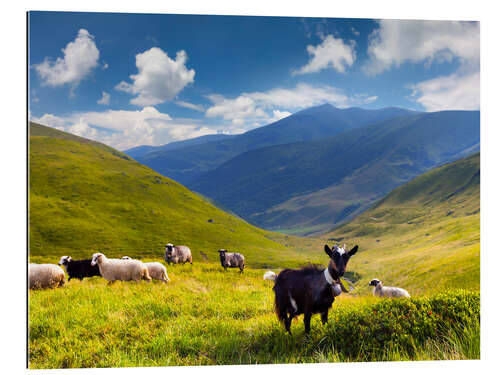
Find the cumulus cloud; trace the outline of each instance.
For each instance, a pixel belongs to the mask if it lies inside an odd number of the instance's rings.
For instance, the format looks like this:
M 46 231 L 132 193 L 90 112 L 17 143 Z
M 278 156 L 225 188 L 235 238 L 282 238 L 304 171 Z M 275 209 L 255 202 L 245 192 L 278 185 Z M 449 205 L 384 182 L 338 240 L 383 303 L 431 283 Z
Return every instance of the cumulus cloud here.
M 58 57 L 55 62 L 51 62 L 49 58 L 45 58 L 44 62 L 36 65 L 34 67 L 45 85 L 56 86 L 67 84 L 71 84 L 75 88 L 85 77 L 89 75 L 94 68 L 98 66 L 99 52 L 95 44 L 93 36 L 86 29 L 80 29 L 75 40 L 69 43 L 62 49 L 63 57 Z
M 97 104 L 105 105 L 109 105 L 110 103 L 110 94 L 105 92 L 102 92 L 102 97 L 97 102 Z
M 141 145 L 159 145 L 175 141 L 192 138 L 209 134 L 214 134 L 222 130 L 218 128 L 202 125 L 193 121 L 172 119 L 168 114 L 162 113 L 153 107 L 146 107 L 139 111 L 111 110 L 99 112 L 86 112 L 74 113 L 67 116 L 57 116 L 53 114 L 45 114 L 39 118 L 31 117 L 32 121 L 46 125 L 107 144 L 120 150 L 124 150 Z
M 459 59 L 461 64 L 477 64 L 479 60 L 479 22 L 442 21 L 404 20 L 380 20 L 378 28 L 373 31 L 369 38 L 368 51 L 369 61 L 364 67 L 365 73 L 374 75 L 407 62 L 416 63 L 423 62 L 428 63 L 450 61 L 455 58 Z
M 195 70 L 186 68 L 187 56 L 186 52 L 182 50 L 177 52 L 175 60 L 170 58 L 167 53 L 156 46 L 144 52 L 136 55 L 136 65 L 138 73 L 130 76 L 132 83 L 122 81 L 114 88 L 136 96 L 129 103 L 139 106 L 155 105 L 172 100 L 187 85 L 194 82 Z
M 480 107 L 480 76 L 478 71 L 465 73 L 459 72 L 446 76 L 442 76 L 418 83 L 412 86 L 413 91 L 410 99 L 421 104 L 427 111 L 452 110 L 478 110 Z
M 352 66 L 356 58 L 355 45 L 354 40 L 347 44 L 340 38 L 336 38 L 331 35 L 327 35 L 323 40 L 322 43 L 316 46 L 310 45 L 307 46 L 307 51 L 310 56 L 309 62 L 304 66 L 297 70 L 292 71 L 292 75 L 300 74 L 315 73 L 327 68 L 331 68 L 341 73 L 345 72 L 346 67 Z

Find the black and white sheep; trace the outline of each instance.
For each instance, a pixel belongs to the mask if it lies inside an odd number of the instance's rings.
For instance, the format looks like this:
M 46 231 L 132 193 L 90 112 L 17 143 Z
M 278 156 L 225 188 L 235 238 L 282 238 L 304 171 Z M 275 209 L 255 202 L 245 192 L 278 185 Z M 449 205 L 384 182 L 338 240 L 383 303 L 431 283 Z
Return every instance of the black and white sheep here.
M 152 279 L 160 280 L 163 281 L 166 285 L 169 280 L 171 279 L 168 278 L 166 267 L 162 264 L 158 262 L 147 262 L 143 264 L 147 267 L 149 275 Z M 127 257 L 129 256 L 124 256 L 120 259 L 125 260 L 130 260 L 133 258 Z
M 239 268 L 241 273 L 242 272 L 243 272 L 245 265 L 245 259 L 243 255 L 239 253 L 229 253 L 225 250 L 223 249 L 219 249 L 221 250 L 218 250 L 220 258 L 221 265 L 226 271 L 228 267 L 229 268 Z
M 58 265 L 63 266 L 66 271 L 68 275 L 68 283 L 73 277 L 81 280 L 86 277 L 101 276 L 98 265 L 91 266 L 91 259 L 78 260 L 74 260 L 69 256 L 62 256 L 59 261 Z
M 93 253 L 91 264 L 94 265 L 98 265 L 101 274 L 104 279 L 108 280 L 109 285 L 117 280 L 126 281 L 139 281 L 143 279 L 149 282 L 151 281 L 147 267 L 140 260 L 134 260 L 108 259 L 103 253 Z
M 191 251 L 189 247 L 180 245 L 175 247 L 172 243 L 168 243 L 165 247 L 165 260 L 170 266 L 170 263 L 176 264 L 179 263 L 183 264 L 188 262 L 191 264 L 193 263 Z
M 396 287 L 391 287 L 383 286 L 382 282 L 378 279 L 374 279 L 370 281 L 369 286 L 374 286 L 373 293 L 375 296 L 382 297 L 390 297 L 399 298 L 404 297 L 409 298 L 410 294 L 404 289 Z
M 28 264 L 28 273 L 29 289 L 39 289 L 59 287 L 64 286 L 66 281 L 64 272 L 61 268 L 54 264 Z

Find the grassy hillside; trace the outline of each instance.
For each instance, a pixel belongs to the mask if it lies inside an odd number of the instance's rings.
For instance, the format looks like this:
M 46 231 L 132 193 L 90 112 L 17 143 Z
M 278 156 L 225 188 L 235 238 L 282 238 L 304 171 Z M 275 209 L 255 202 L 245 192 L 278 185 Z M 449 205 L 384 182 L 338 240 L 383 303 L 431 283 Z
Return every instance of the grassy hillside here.
M 205 173 L 214 169 L 234 157 L 246 151 L 259 149 L 266 146 L 284 144 L 301 141 L 320 139 L 392 118 L 412 115 L 416 113 L 405 109 L 397 108 L 386 108 L 375 110 L 369 110 L 358 108 L 339 109 L 329 104 L 325 104 L 306 109 L 273 123 L 231 138 L 183 148 L 174 151 L 164 150 L 149 153 L 136 158 L 139 162 L 150 167 L 154 170 L 183 184 L 187 184 Z
M 478 152 L 471 156 L 443 166 L 420 176 L 390 193 L 375 206 L 341 227 L 328 234 L 324 237 L 350 243 L 354 241 L 360 245 L 360 250 L 356 256 L 356 270 L 361 276 L 357 293 L 364 294 L 370 290 L 366 285 L 370 279 L 377 278 L 388 284 L 407 288 L 412 295 L 441 290 L 451 287 L 458 287 L 479 290 L 480 282 L 480 156 Z
M 445 111 L 404 117 L 355 130 L 322 140 L 266 147 L 241 154 L 187 185 L 190 189 L 200 192 L 259 227 L 278 230 L 290 228 L 306 233 L 329 229 L 333 226 L 356 216 L 399 185 L 443 163 L 455 160 L 471 153 L 479 148 L 479 112 L 467 111 Z
M 240 275 L 237 271 L 225 272 L 215 265 L 198 264 L 194 267 L 169 267 L 170 282 L 167 286 L 157 281 L 150 283 L 118 282 L 108 287 L 102 278 L 71 281 L 69 285 L 55 290 L 38 290 L 29 292 L 29 368 L 115 367 L 284 363 L 363 361 L 462 359 L 479 359 L 479 294 L 475 292 L 456 291 L 398 301 L 361 297 L 342 296 L 335 301 L 328 324 L 323 327 L 317 314 L 312 318 L 310 338 L 305 338 L 302 317 L 292 323 L 292 336 L 287 334 L 274 315 L 272 284 L 262 279 L 263 271 L 250 269 Z
M 98 251 L 110 256 L 156 257 L 162 259 L 165 243 L 187 244 L 192 249 L 195 262 L 218 259 L 217 250 L 221 248 L 242 252 L 251 266 L 281 265 L 303 263 L 307 258 L 307 249 L 313 249 L 312 243 L 261 230 L 217 208 L 201 197 L 175 182 L 154 172 L 122 153 L 99 143 L 32 123 L 30 127 L 29 160 L 29 191 L 30 259 L 35 262 L 43 258 L 54 261 L 63 255 L 70 255 L 75 258 L 86 257 Z

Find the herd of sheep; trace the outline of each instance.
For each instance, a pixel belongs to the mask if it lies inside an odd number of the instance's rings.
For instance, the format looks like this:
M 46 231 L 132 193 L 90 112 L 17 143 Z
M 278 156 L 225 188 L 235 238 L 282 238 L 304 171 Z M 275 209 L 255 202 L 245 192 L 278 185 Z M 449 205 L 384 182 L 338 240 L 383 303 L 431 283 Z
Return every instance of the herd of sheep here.
M 149 282 L 153 279 L 160 280 L 166 284 L 170 280 L 165 266 L 159 262 L 144 262 L 124 256 L 120 259 L 111 259 L 100 253 L 94 253 L 92 259 L 74 260 L 69 256 L 62 256 L 58 264 L 29 264 L 28 271 L 29 289 L 38 289 L 53 288 L 63 286 L 66 282 L 66 277 L 61 265 L 68 275 L 68 283 L 73 277 L 82 280 L 86 277 L 101 276 L 111 284 L 116 281 L 134 281 L 145 280 Z M 175 246 L 170 243 L 165 246 L 165 260 L 167 264 L 176 264 L 193 263 L 191 250 L 186 246 Z M 374 279 L 368 284 L 374 287 L 373 294 L 379 297 L 410 297 L 409 293 L 401 288 L 384 286 L 380 280 Z M 239 268 L 242 273 L 245 266 L 245 257 L 239 253 L 229 253 L 223 249 L 219 249 L 220 264 L 224 269 L 231 268 Z M 264 275 L 264 279 L 270 279 L 273 272 L 269 271 Z
M 169 280 L 165 266 L 159 262 L 144 262 L 124 256 L 120 259 L 111 259 L 100 253 L 94 253 L 91 259 L 74 260 L 69 256 L 62 256 L 58 264 L 29 264 L 28 271 L 29 289 L 38 289 L 53 288 L 63 286 L 66 282 L 65 272 L 60 266 L 64 267 L 68 276 L 68 283 L 73 277 L 82 280 L 86 277 L 101 276 L 110 284 L 116 281 L 136 281 L 145 280 L 149 282 L 153 279 L 160 280 L 166 284 Z M 193 263 L 191 250 L 186 246 L 175 246 L 170 243 L 165 246 L 165 261 L 169 264 L 176 264 Z M 221 265 L 224 269 L 231 268 L 239 268 L 242 273 L 245 266 L 244 255 L 237 253 L 229 253 L 222 248 L 219 252 Z

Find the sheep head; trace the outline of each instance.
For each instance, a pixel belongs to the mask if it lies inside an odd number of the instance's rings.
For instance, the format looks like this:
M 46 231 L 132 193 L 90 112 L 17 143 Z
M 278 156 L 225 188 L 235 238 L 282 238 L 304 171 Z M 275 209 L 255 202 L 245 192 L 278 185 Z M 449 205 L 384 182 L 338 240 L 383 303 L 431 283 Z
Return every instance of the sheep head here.
M 103 258 L 104 260 L 105 258 L 104 254 L 100 253 L 94 253 L 92 257 L 91 265 L 93 266 L 101 262 Z
M 58 264 L 59 266 L 64 265 L 66 265 L 73 259 L 69 256 L 62 256 L 60 259 L 59 263 Z

